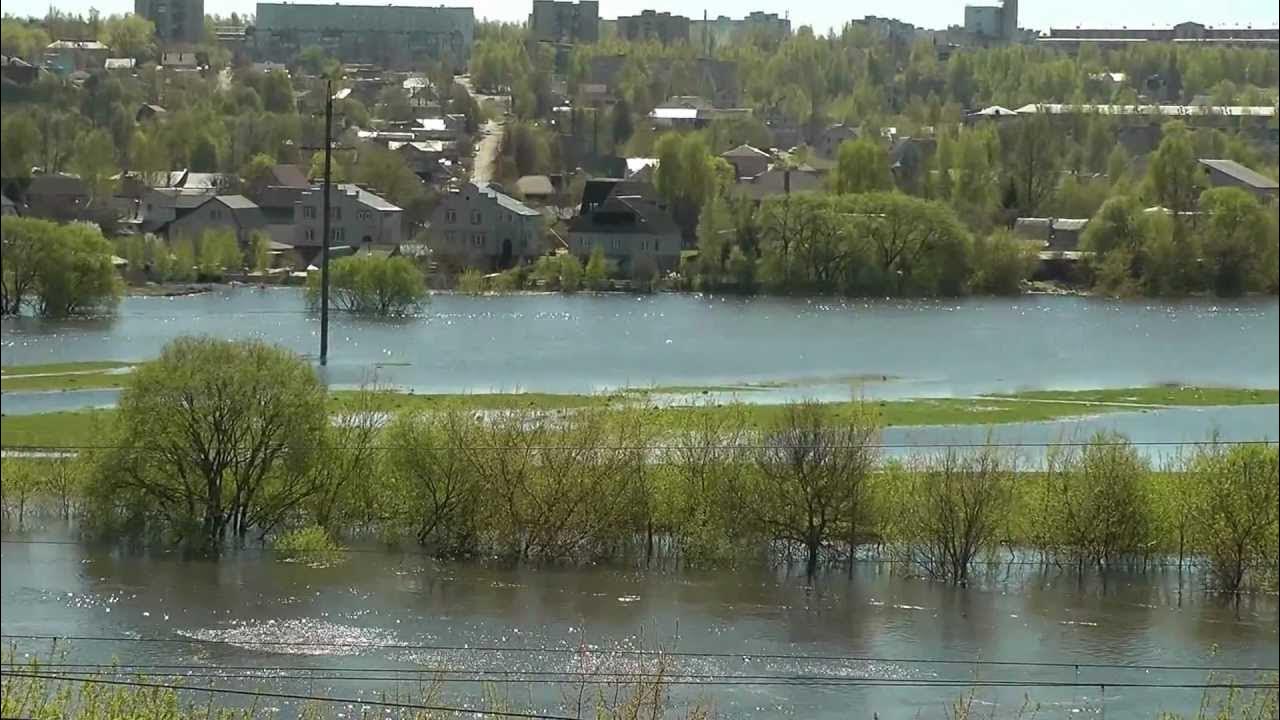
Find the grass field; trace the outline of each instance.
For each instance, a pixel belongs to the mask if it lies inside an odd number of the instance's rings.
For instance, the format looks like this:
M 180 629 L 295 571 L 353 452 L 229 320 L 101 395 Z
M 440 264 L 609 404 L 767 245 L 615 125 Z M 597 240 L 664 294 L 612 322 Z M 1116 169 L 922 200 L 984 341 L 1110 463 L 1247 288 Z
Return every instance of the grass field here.
M 885 427 L 936 425 L 990 425 L 1044 421 L 1126 411 L 1147 411 L 1155 407 L 1178 406 L 1274 404 L 1280 400 L 1277 391 L 1219 388 L 1129 388 L 1125 389 L 1057 392 L 1038 391 L 998 397 L 921 399 L 889 401 L 867 401 L 865 407 L 875 412 Z M 658 432 L 675 432 L 698 424 L 709 415 L 739 415 L 749 426 L 766 427 L 779 419 L 786 406 L 753 404 L 660 405 L 649 402 L 649 394 L 634 390 L 607 394 L 506 393 L 502 394 L 418 394 L 391 392 L 374 393 L 369 410 L 389 412 L 462 410 L 477 411 L 513 410 L 543 412 L 593 409 L 614 412 L 622 420 L 644 422 Z M 100 443 L 109 432 L 116 413 L 112 409 L 98 409 L 0 417 L 0 446 L 71 446 Z M 339 413 L 354 409 L 358 392 L 341 390 L 330 394 L 330 412 Z M 859 408 L 856 402 L 831 403 L 838 413 L 851 413 Z
M 128 376 L 127 372 L 121 372 L 133 366 L 129 363 L 110 361 L 94 361 L 90 362 L 62 363 L 0 367 L 0 390 L 7 392 L 58 391 L 113 388 L 122 387 Z

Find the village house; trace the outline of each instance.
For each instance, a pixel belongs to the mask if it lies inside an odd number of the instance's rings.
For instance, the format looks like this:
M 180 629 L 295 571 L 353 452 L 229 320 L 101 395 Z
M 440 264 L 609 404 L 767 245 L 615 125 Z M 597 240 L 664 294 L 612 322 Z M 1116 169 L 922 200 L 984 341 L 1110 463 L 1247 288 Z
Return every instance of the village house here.
M 541 213 L 502 192 L 498 186 L 467 183 L 462 188 L 446 193 L 433 213 L 429 233 L 429 245 L 435 257 L 460 269 L 469 267 L 492 271 L 531 261 L 542 254 L 541 231 Z
M 734 177 L 738 179 L 753 178 L 765 172 L 769 167 L 772 161 L 770 154 L 764 151 L 746 144 L 742 144 L 721 154 L 720 157 L 734 167 Z
M 398 247 L 402 241 L 402 226 L 403 210 L 385 199 L 354 184 L 334 184 L 330 196 L 330 247 L 347 246 L 358 250 L 362 246 Z M 291 244 L 310 258 L 319 250 L 323 241 L 323 186 L 317 185 L 301 192 L 294 206 L 294 232 Z
M 179 237 L 198 238 L 209 230 L 229 230 L 235 235 L 238 245 L 242 248 L 249 247 L 253 233 L 264 229 L 266 224 L 265 217 L 256 203 L 241 195 L 217 195 L 209 198 L 201 205 L 169 224 L 167 234 L 171 240 Z
M 66 74 L 75 71 L 97 70 L 103 68 L 110 51 L 109 47 L 101 42 L 88 41 L 59 40 L 49 44 L 44 53 L 44 67 L 59 74 Z
M 1248 191 L 1264 204 L 1276 200 L 1280 187 L 1276 181 L 1232 160 L 1220 159 L 1200 159 L 1199 163 L 1203 171 L 1208 185 L 1212 187 L 1236 187 Z
M 24 199 L 28 215 L 64 221 L 82 218 L 88 207 L 90 200 L 88 185 L 78 176 L 59 173 L 34 175 L 25 192 Z
M 828 126 L 821 131 L 815 145 L 815 150 L 821 157 L 834 159 L 838 153 L 839 147 L 844 141 L 858 138 L 861 132 L 858 128 L 842 123 L 836 123 Z
M 1025 217 L 1015 219 L 1014 234 L 1018 237 L 1038 243 L 1041 250 L 1049 252 L 1073 252 L 1078 250 L 1081 237 L 1090 220 L 1086 219 Z
M 681 232 L 665 205 L 648 183 L 606 178 L 588 180 L 584 188 L 579 214 L 569 222 L 568 249 L 585 263 L 595 248 L 599 247 L 607 258 L 622 274 L 633 275 L 648 268 L 658 272 L 670 272 L 678 266 L 682 244 Z

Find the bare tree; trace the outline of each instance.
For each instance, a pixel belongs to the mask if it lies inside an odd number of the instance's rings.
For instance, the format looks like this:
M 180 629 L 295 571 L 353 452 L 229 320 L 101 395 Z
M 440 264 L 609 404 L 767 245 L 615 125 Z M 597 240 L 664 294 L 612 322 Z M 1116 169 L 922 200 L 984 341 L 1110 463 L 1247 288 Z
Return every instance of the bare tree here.
M 816 573 L 821 549 L 837 537 L 850 538 L 851 554 L 856 541 L 858 518 L 867 510 L 868 478 L 876 459 L 875 443 L 879 429 L 871 410 L 858 405 L 849 417 L 837 417 L 833 408 L 814 402 L 804 402 L 787 407 L 782 417 L 766 435 L 756 452 L 755 471 L 743 484 L 747 491 L 739 498 L 742 511 L 752 519 L 758 531 L 772 540 L 796 543 L 804 547 L 806 575 L 811 577 Z

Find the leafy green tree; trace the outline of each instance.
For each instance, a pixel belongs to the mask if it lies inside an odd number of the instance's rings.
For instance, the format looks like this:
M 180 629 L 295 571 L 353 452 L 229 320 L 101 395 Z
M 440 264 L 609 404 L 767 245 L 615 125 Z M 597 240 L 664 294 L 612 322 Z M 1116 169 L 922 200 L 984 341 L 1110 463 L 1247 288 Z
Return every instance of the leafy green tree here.
M 654 178 L 658 191 L 671 204 L 676 221 L 688 235 L 693 235 L 702 206 L 714 195 L 722 191 L 732 176 L 732 169 L 724 160 L 711 155 L 704 140 L 697 134 L 667 133 L 660 137 L 655 148 L 658 164 Z
M 296 67 L 304 74 L 319 77 L 336 77 L 340 71 L 340 62 L 328 54 L 324 49 L 317 46 L 308 46 L 300 51 L 296 59 Z
M 49 34 L 42 28 L 32 23 L 28 23 L 13 17 L 6 16 L 0 23 L 0 46 L 4 55 L 22 58 L 34 64 L 39 60 L 41 55 L 50 42 Z
M 1178 120 L 1163 125 L 1163 137 L 1159 146 L 1149 162 L 1147 174 L 1147 182 L 1154 200 L 1174 214 L 1175 224 L 1180 228 L 1183 223 L 1183 214 L 1193 209 L 1199 196 L 1202 184 L 1190 135 L 1184 124 Z
M 726 261 L 733 246 L 733 224 L 726 202 L 722 197 L 715 196 L 703 207 L 697 229 L 698 264 L 697 271 L 700 289 L 714 289 L 721 285 Z
M 1014 204 L 1021 216 L 1035 216 L 1057 187 L 1061 163 L 1060 136 L 1051 125 L 1047 115 L 1035 114 L 1027 118 L 1020 118 L 1011 125 L 1008 147 L 1007 170 L 1014 192 Z
M 263 536 L 278 526 L 317 490 L 309 466 L 326 430 L 325 391 L 311 366 L 294 354 L 259 341 L 233 341 L 187 337 L 169 342 L 156 360 L 136 367 L 121 397 L 117 414 L 118 448 L 101 456 L 96 481 L 117 503 L 147 508 L 145 515 L 180 540 L 215 555 L 229 538 L 243 541 L 251 530 Z
M 41 253 L 54 242 L 52 237 L 57 230 L 57 225 L 48 221 L 7 215 L 2 218 L 0 236 L 2 279 L 0 286 L 0 308 L 5 316 L 18 314 L 25 305 L 30 302 L 38 284 L 41 262 Z
M 189 156 L 190 168 L 196 172 L 216 172 L 218 168 L 219 149 L 211 134 L 205 133 L 196 137 Z
M 270 235 L 262 231 L 255 231 L 251 234 L 249 251 L 250 265 L 251 269 L 256 272 L 266 272 L 271 266 L 270 246 L 271 242 Z
M 110 47 L 114 56 L 144 60 L 155 56 L 155 25 L 149 20 L 137 14 L 124 14 L 126 15 L 108 17 L 103 26 L 100 38 L 102 42 Z
M 224 229 L 211 229 L 204 231 L 196 241 L 196 263 L 198 275 L 203 279 L 221 280 L 227 271 L 240 270 L 244 264 L 244 257 L 240 250 L 234 232 Z
M 596 290 L 606 289 L 608 284 L 608 264 L 602 247 L 597 245 L 592 250 L 585 268 L 584 277 L 584 282 L 589 289 Z
M 568 293 L 575 293 L 581 288 L 584 269 L 579 259 L 570 252 L 559 256 L 559 286 L 562 291 Z
M 1223 187 L 1206 190 L 1200 197 L 1200 207 L 1205 219 L 1202 233 L 1205 265 L 1210 277 L 1214 292 L 1220 296 L 1237 296 L 1263 285 L 1261 261 L 1265 257 L 1268 245 L 1275 243 L 1274 228 L 1270 226 L 1265 211 L 1251 194 L 1239 188 Z
M 627 144 L 634 132 L 634 127 L 632 119 L 630 106 L 624 98 L 615 103 L 612 111 L 612 140 L 615 148 Z
M 1196 480 L 1190 488 L 1177 488 L 1177 492 L 1190 494 L 1192 535 L 1208 557 L 1214 588 L 1232 593 L 1274 581 L 1280 528 L 1280 498 L 1277 494 L 1278 451 L 1273 447 L 1237 445 L 1228 449 L 1222 446 L 1208 446 L 1199 450 L 1193 458 L 1184 481 Z
M 330 264 L 330 301 L 333 306 L 345 311 L 382 317 L 408 314 L 416 310 L 427 297 L 424 279 L 421 272 L 409 258 L 398 256 L 359 255 L 341 258 Z M 319 273 L 312 273 L 308 278 L 307 293 L 310 303 L 316 307 L 320 301 Z
M 1038 263 L 1037 250 L 1033 244 L 1018 238 L 1007 230 L 1002 229 L 988 236 L 975 238 L 973 254 L 973 274 L 970 285 L 974 292 L 995 295 L 1020 295 L 1022 282 L 1030 278 Z
M 259 153 L 252 156 L 240 171 L 240 179 L 243 193 L 252 199 L 258 199 L 271 181 L 273 168 L 276 164 L 274 158 L 264 153 Z
M 882 191 L 892 189 L 892 177 L 890 173 L 887 153 L 884 147 L 874 140 L 865 137 L 855 140 L 847 140 L 840 145 L 833 185 L 836 193 L 862 193 Z
M 42 140 L 40 131 L 31 117 L 25 113 L 8 113 L 3 116 L 0 128 L 0 174 L 7 179 L 21 179 L 30 177 L 32 168 L 38 158 L 38 149 Z
M 102 130 L 91 130 L 85 132 L 77 139 L 72 163 L 72 167 L 84 182 L 88 189 L 90 206 L 105 206 L 112 196 L 117 182 L 115 178 L 119 171 L 114 158 L 114 146 L 110 134 Z
M 5 303 L 7 312 L 17 312 L 18 307 L 27 303 L 41 317 L 60 318 L 110 311 L 118 301 L 121 293 L 120 282 L 111 261 L 113 248 L 94 225 L 79 223 L 60 225 L 44 220 L 7 216 L 3 218 Z

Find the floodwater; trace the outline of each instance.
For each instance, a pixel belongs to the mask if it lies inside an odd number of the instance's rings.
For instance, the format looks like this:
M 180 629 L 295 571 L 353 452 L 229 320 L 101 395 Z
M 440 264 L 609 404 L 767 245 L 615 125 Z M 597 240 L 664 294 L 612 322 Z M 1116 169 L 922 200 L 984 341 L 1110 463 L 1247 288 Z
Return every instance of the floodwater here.
M 919 301 L 710 297 L 684 294 L 631 295 L 549 294 L 480 297 L 440 294 L 416 317 L 382 322 L 334 313 L 328 379 L 335 386 L 375 381 L 425 392 L 514 391 L 587 392 L 631 386 L 706 386 L 745 383 L 774 384 L 774 396 L 948 397 L 1030 389 L 1081 389 L 1174 383 L 1275 388 L 1280 374 L 1280 303 L 1274 297 L 1232 300 L 1132 301 L 1054 296 Z M 318 350 L 319 323 L 299 289 L 242 287 L 179 298 L 129 297 L 113 318 L 51 322 L 22 318 L 3 320 L 3 364 L 17 364 L 100 359 L 143 360 L 155 357 L 165 342 L 183 334 L 262 338 L 313 356 Z
M 883 563 L 860 563 L 852 580 L 837 570 L 810 585 L 782 570 L 705 573 L 670 573 L 599 569 L 516 569 L 440 563 L 419 556 L 375 551 L 352 554 L 349 561 L 322 568 L 282 562 L 265 552 L 249 551 L 215 562 L 186 561 L 172 554 L 132 555 L 76 544 L 39 544 L 66 534 L 7 535 L 0 559 L 3 634 L 113 637 L 57 643 L 5 638 L 5 644 L 53 662 L 185 666 L 133 668 L 133 672 L 188 676 L 186 683 L 356 699 L 409 698 L 427 684 L 414 671 L 451 669 L 436 699 L 447 705 L 477 707 L 490 692 L 507 699 L 508 708 L 573 713 L 563 700 L 577 692 L 574 672 L 625 672 L 654 667 L 634 650 L 676 650 L 668 668 L 674 705 L 707 700 L 726 718 L 937 718 L 975 682 L 1031 682 L 1031 686 L 977 687 L 972 698 L 982 717 L 1016 717 L 1026 697 L 1043 708 L 1036 717 L 1153 717 L 1158 710 L 1195 711 L 1203 691 L 1126 685 L 1182 685 L 1209 682 L 1210 667 L 1275 668 L 1279 626 L 1275 596 L 1249 597 L 1237 606 L 1202 593 L 1200 576 L 1169 569 L 1114 574 L 1106 580 L 1028 565 L 992 569 L 965 590 L 911 578 Z M 1256 672 L 1234 670 L 1213 675 L 1242 682 L 1267 681 Z M 273 700 L 289 718 L 294 705 Z M 1066 664 L 982 664 L 975 661 Z

